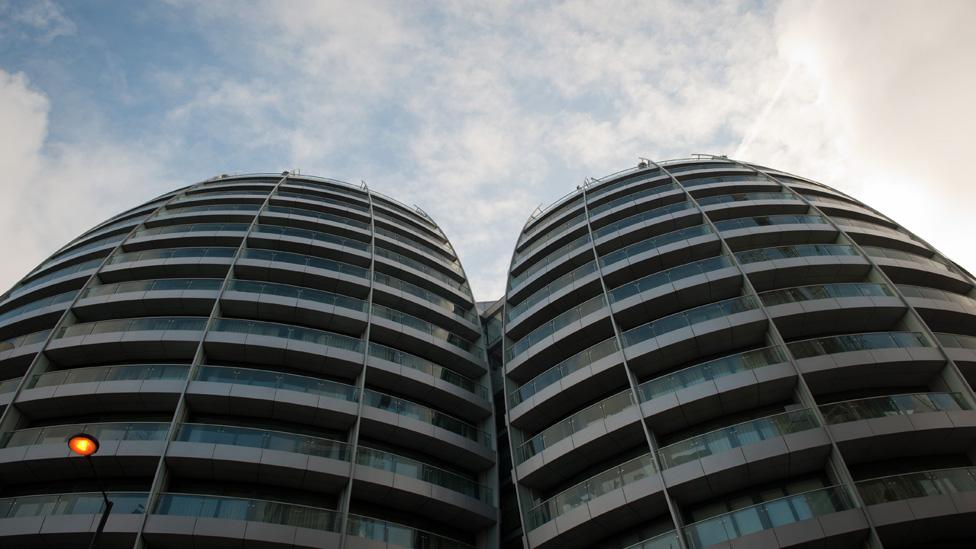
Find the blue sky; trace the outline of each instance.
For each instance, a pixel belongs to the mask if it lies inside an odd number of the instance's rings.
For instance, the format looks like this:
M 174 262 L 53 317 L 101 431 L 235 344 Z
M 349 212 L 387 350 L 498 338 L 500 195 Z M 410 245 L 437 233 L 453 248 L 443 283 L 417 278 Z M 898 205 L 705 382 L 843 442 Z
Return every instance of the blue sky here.
M 194 2 L 0 1 L 0 165 L 6 202 L 0 205 L 1 243 L 7 259 L 0 267 L 0 286 L 8 287 L 54 249 L 103 218 L 167 190 L 221 173 L 292 170 L 360 183 L 425 209 L 442 225 L 459 252 L 478 299 L 498 298 L 517 233 L 532 210 L 570 191 L 586 177 L 598 177 L 633 165 L 639 155 L 662 160 L 702 152 L 732 155 L 822 180 L 884 211 L 971 270 L 976 270 L 976 251 L 969 243 L 976 186 L 959 176 L 976 124 L 971 90 L 976 88 L 976 3 L 943 1 L 935 11 L 922 2 L 467 2 Z

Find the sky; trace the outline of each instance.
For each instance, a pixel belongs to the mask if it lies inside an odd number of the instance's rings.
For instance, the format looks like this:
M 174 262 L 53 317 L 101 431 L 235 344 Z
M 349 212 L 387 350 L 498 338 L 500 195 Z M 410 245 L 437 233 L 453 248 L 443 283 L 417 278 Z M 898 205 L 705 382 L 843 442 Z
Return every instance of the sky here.
M 698 153 L 723 154 L 813 178 L 852 195 L 893 218 L 970 271 L 976 271 L 976 184 L 970 181 L 976 125 L 976 1 L 605 1 L 593 2 L 421 1 L 109 1 L 0 0 L 0 212 L 0 289 L 7 288 L 64 243 L 105 218 L 165 192 L 222 173 L 275 172 L 289 169 L 360 184 L 423 208 L 441 225 L 459 254 L 478 301 L 501 297 L 515 239 L 530 214 L 585 181 L 634 166 L 640 156 L 660 160 Z

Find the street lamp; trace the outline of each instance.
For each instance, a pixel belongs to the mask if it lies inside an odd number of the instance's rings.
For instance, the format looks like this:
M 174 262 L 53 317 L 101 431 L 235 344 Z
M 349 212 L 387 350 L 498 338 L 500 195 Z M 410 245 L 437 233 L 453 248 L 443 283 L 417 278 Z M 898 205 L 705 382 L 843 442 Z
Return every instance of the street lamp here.
M 105 503 L 103 512 L 97 528 L 93 535 L 88 548 L 92 549 L 96 547 L 98 539 L 104 528 L 114 503 L 108 498 L 103 485 L 91 460 L 91 456 L 99 450 L 99 441 L 95 436 L 85 433 L 78 433 L 68 438 L 68 447 L 74 453 L 85 458 L 90 467 L 97 482 Z

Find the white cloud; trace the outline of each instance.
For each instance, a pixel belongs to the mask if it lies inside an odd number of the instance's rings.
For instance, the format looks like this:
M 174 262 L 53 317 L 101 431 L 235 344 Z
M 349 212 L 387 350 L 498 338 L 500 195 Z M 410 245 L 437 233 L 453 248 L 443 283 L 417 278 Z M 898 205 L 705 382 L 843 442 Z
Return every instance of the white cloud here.
M 0 2 L 0 41 L 13 35 L 27 35 L 41 42 L 49 42 L 60 36 L 69 36 L 75 33 L 77 29 L 75 23 L 65 16 L 57 4 L 49 0 L 32 0 L 26 1 L 6 0 Z

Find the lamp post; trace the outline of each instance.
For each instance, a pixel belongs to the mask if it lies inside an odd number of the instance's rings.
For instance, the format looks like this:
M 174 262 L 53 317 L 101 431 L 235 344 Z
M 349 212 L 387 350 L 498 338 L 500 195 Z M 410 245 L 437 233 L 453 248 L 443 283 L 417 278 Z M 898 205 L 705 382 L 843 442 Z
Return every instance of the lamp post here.
M 98 539 L 104 528 L 113 505 L 112 501 L 108 499 L 106 492 L 103 485 L 91 460 L 91 455 L 95 454 L 99 448 L 99 442 L 95 436 L 85 433 L 79 433 L 69 437 L 68 442 L 69 449 L 74 453 L 84 458 L 91 468 L 104 500 L 104 509 L 97 528 L 92 537 L 89 545 L 89 549 L 93 549 L 97 546 Z

